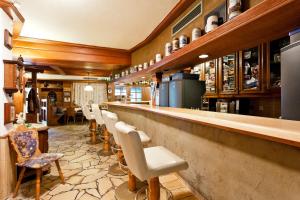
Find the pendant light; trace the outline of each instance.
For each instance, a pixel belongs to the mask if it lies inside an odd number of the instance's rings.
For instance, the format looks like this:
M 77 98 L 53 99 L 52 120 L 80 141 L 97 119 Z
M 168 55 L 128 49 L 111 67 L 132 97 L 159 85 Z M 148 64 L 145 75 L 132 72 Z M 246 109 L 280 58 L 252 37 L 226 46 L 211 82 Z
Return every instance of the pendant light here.
M 92 92 L 93 91 L 93 87 L 90 85 L 89 80 L 90 79 L 89 76 L 90 73 L 88 73 L 88 85 L 85 86 L 84 91 L 88 92 Z

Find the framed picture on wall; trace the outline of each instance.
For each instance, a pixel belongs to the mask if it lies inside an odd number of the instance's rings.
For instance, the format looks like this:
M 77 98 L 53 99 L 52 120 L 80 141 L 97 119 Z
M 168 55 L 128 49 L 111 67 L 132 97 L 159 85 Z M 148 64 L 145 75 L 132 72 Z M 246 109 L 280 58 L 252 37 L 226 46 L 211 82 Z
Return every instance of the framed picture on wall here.
M 10 50 L 12 49 L 12 35 L 6 28 L 4 31 L 4 46 Z
M 64 96 L 64 102 L 67 103 L 71 102 L 71 92 L 69 91 L 65 91 L 63 92 Z
M 70 97 L 71 96 L 71 92 L 69 91 L 64 91 L 64 97 Z
M 67 103 L 71 102 L 71 98 L 69 97 L 64 97 L 64 102 Z

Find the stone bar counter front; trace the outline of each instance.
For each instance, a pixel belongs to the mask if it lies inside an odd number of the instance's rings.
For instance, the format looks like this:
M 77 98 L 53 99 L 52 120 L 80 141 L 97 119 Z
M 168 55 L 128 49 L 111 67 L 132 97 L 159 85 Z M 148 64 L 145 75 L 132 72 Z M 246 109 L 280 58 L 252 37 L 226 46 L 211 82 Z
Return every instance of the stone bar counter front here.
M 244 200 L 248 199 L 263 200 L 299 200 L 300 194 L 300 122 L 294 121 L 228 114 L 199 111 L 177 108 L 172 108 L 154 107 L 147 105 L 138 105 L 124 104 L 116 102 L 110 102 L 108 105 L 110 111 L 117 113 L 120 119 L 135 126 L 139 129 L 145 131 L 151 138 L 152 142 L 151 146 L 161 145 L 169 149 L 187 161 L 190 167 L 185 171 L 180 172 L 180 175 L 191 188 L 201 199 L 214 200 Z

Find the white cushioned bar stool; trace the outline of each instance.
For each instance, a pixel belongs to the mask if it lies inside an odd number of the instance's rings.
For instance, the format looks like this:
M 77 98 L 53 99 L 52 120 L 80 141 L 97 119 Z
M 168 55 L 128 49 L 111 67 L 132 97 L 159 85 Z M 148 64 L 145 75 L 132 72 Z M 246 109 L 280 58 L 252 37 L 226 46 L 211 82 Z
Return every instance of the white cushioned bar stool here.
M 93 144 L 97 144 L 96 132 L 97 130 L 97 125 L 96 123 L 94 114 L 90 111 L 89 106 L 90 105 L 84 105 L 83 107 L 82 105 L 82 110 L 83 114 L 88 121 L 89 122 L 89 126 L 90 134 L 86 134 L 85 136 L 87 137 L 91 137 L 91 139 L 90 143 Z
M 128 172 L 128 181 L 118 186 L 115 191 L 115 197 L 119 200 L 126 200 L 135 199 L 136 193 L 139 190 L 147 185 L 147 182 L 142 182 L 136 179 L 136 178 L 131 172 L 129 168 L 128 170 L 127 164 L 123 156 L 123 154 L 122 147 L 120 142 L 118 130 L 116 128 L 115 135 L 117 135 L 113 137 L 117 138 L 117 142 L 122 156 L 123 163 L 120 164 L 120 169 L 124 169 L 125 167 L 127 174 Z M 143 146 L 147 146 L 150 142 L 151 140 L 147 134 L 142 131 L 140 131 L 136 130 L 136 127 L 130 125 L 123 122 L 118 122 L 118 124 L 122 124 L 131 130 L 135 130 L 141 140 L 141 142 Z M 116 125 L 116 124 L 117 123 L 113 124 Z
M 95 116 L 96 121 L 98 125 L 100 134 L 101 141 L 103 141 L 103 147 L 98 153 L 98 155 L 103 156 L 111 156 L 112 154 L 112 152 L 110 146 L 110 135 L 107 130 L 106 126 L 107 126 L 104 120 L 104 116 L 109 113 L 108 111 L 100 110 L 99 105 L 97 104 L 92 104 L 92 110 Z
M 152 147 L 144 148 L 139 135 L 137 131 L 130 128 L 122 123 L 116 123 L 116 127 L 123 152 L 128 167 L 132 174 L 142 181 L 148 180 L 148 189 L 146 193 L 148 199 L 153 200 L 159 200 L 160 198 L 161 187 L 159 183 L 159 176 L 166 175 L 170 173 L 180 171 L 188 168 L 187 162 L 165 148 L 161 146 Z M 145 193 L 144 196 L 141 189 L 136 195 L 135 199 L 145 199 Z M 166 193 L 166 199 L 172 198 L 172 194 L 168 191 Z
M 115 176 L 121 176 L 127 174 L 126 169 L 125 171 L 123 166 L 126 166 L 121 146 L 119 141 L 117 132 L 115 126 L 115 125 L 118 121 L 118 117 L 117 114 L 113 113 L 109 113 L 106 115 L 104 115 L 104 120 L 107 126 L 108 131 L 113 135 L 114 143 L 115 144 L 111 146 L 113 153 L 117 155 L 118 161 L 119 162 L 115 164 L 111 166 L 110 165 L 109 171 L 108 173 Z M 138 131 L 138 134 L 139 132 L 143 144 L 146 145 L 151 141 L 149 137 L 143 132 L 142 131 Z M 127 124 L 127 126 L 131 127 L 132 129 L 136 129 L 136 127 L 132 126 L 131 126 Z M 126 124 L 123 122 L 122 122 L 122 123 Z

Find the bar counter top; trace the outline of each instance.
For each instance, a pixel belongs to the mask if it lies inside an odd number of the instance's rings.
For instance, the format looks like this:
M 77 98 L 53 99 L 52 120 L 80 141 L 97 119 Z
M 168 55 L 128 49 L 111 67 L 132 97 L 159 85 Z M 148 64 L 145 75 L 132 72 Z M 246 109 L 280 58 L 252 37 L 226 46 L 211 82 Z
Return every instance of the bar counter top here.
M 107 102 L 108 106 L 115 106 L 123 108 L 141 110 L 141 111 L 150 112 L 174 118 L 180 120 L 184 120 L 212 127 L 226 130 L 263 139 L 285 144 L 297 147 L 300 147 L 300 122 L 298 121 L 286 120 L 270 118 L 243 115 L 223 113 L 195 110 L 180 108 L 163 107 L 147 105 L 135 104 L 127 104 L 119 102 Z

